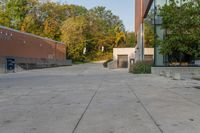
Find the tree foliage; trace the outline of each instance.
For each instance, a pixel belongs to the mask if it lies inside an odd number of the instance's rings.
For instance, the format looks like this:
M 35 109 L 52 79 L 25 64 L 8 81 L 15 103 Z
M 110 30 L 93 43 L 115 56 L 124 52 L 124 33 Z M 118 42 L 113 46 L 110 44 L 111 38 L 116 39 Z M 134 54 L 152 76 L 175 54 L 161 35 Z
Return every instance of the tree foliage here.
M 75 60 L 81 59 L 85 59 L 86 58 L 90 60 L 97 59 L 97 58 L 102 59 L 100 56 L 102 56 L 106 57 L 105 54 L 111 55 L 108 53 L 111 52 L 113 47 L 117 47 L 124 42 L 125 42 L 126 37 L 124 32 L 124 27 L 121 20 L 114 15 L 112 13 L 110 10 L 106 10 L 105 7 L 96 7 L 93 9 L 89 10 L 86 14 L 79 16 L 75 16 L 65 21 L 61 29 L 62 33 L 62 40 L 66 43 L 68 48 L 69 48 L 69 57 L 73 58 Z M 86 49 L 86 53 L 84 55 L 83 53 L 84 49 Z
M 26 16 L 32 8 L 33 7 L 36 2 L 37 4 L 37 0 L 6 0 L 8 1 L 3 1 L 1 4 L 0 2 L 1 6 L 1 15 L 2 19 L 1 23 L 3 26 L 4 22 L 5 24 L 12 28 L 17 29 L 19 30 L 21 27 L 23 21 Z M 5 23 L 4 21 L 5 19 Z M 6 23 L 7 21 L 7 24 Z
M 121 32 L 116 32 L 116 36 L 115 45 L 117 47 L 121 47 L 125 46 L 126 40 L 126 36 L 124 32 L 120 31 Z
M 154 33 L 154 29 L 152 25 L 153 24 L 151 24 L 147 22 L 145 22 L 144 25 L 144 41 L 145 39 L 144 46 L 146 48 L 152 48 L 154 45 L 154 37 L 155 39 Z
M 101 6 L 93 8 L 89 10 L 82 6 L 74 5 L 63 4 L 52 2 L 48 0 L 42 2 L 39 0 L 0 0 L 0 25 L 6 26 L 12 28 L 41 36 L 50 38 L 55 40 L 64 42 L 68 50 L 68 57 L 77 60 L 82 60 L 87 59 L 91 60 L 96 59 L 100 56 L 110 55 L 112 51 L 113 47 L 119 47 L 126 46 L 126 37 L 127 37 L 123 23 L 118 16 L 114 15 L 111 10 L 107 10 L 106 8 Z M 84 47 L 87 51 L 83 54 Z
M 83 54 L 83 50 L 85 46 L 86 48 L 86 35 L 88 28 L 87 21 L 85 17 L 79 16 L 81 17 L 72 18 L 68 19 L 64 22 L 62 27 L 61 28 L 62 35 L 62 39 L 67 46 L 68 49 L 70 49 L 68 55 L 70 57 L 76 60 L 78 60 L 84 57 Z
M 181 5 L 174 0 L 169 1 L 169 5 L 165 5 L 164 7 L 160 9 L 160 17 L 161 15 L 163 21 L 162 28 L 166 30 L 166 36 L 164 40 L 160 40 L 161 52 L 163 55 L 167 55 L 177 57 L 177 58 L 180 62 L 183 56 L 188 56 L 191 58 L 195 58 L 200 57 L 200 0 L 190 0 L 186 1 Z
M 134 32 L 127 32 L 126 35 L 126 47 L 135 47 L 136 43 L 135 34 Z

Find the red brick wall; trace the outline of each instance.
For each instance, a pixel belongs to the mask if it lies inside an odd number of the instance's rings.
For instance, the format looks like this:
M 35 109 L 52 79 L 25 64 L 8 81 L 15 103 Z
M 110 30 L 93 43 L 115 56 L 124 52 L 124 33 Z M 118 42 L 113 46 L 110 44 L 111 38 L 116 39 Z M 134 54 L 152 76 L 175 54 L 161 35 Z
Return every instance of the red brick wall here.
M 17 57 L 33 58 L 40 59 L 48 59 L 61 60 L 65 60 L 66 56 L 66 48 L 64 44 L 59 42 L 54 41 L 49 39 L 43 38 L 30 34 L 19 32 L 8 28 L 2 27 L 0 27 L 0 57 L 10 56 Z

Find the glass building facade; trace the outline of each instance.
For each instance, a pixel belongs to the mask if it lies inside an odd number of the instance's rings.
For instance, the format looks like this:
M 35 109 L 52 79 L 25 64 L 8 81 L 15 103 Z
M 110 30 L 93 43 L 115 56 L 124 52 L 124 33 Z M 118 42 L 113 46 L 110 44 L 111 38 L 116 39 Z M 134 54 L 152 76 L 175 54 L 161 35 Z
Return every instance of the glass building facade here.
M 165 57 L 162 55 L 161 55 L 159 51 L 160 47 L 156 44 L 156 41 L 157 39 L 162 40 L 164 37 L 165 30 L 164 30 L 161 28 L 162 20 L 159 15 L 159 7 L 160 9 L 163 5 L 167 4 L 167 0 L 154 0 L 152 6 L 154 13 L 154 19 L 153 21 L 155 38 L 154 51 L 154 65 L 157 66 L 161 66 L 166 65 L 167 61 L 166 63 L 167 58 L 166 60 L 167 57 Z
M 157 66 L 164 66 L 168 65 L 168 57 L 160 54 L 160 47 L 156 44 L 156 40 L 162 40 L 165 36 L 165 30 L 161 28 L 162 20 L 162 19 L 159 15 L 159 9 L 166 4 L 168 4 L 169 0 L 136 0 L 136 22 L 136 26 L 135 31 L 137 39 L 136 52 L 136 61 L 139 60 L 143 60 L 144 42 L 145 40 L 144 22 L 148 22 L 152 27 L 154 31 L 154 65 Z M 185 1 L 181 0 L 176 0 L 180 3 L 178 4 L 182 4 Z M 141 17 L 141 20 L 137 18 Z M 137 2 L 137 1 L 141 1 L 139 2 Z M 142 5 L 139 5 L 140 4 Z M 138 24 L 139 23 L 141 24 Z

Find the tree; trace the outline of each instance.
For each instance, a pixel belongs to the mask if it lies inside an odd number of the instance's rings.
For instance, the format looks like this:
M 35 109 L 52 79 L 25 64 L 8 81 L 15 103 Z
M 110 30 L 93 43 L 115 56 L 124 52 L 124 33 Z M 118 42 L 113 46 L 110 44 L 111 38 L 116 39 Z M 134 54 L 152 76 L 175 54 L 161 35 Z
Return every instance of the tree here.
M 91 19 L 94 25 L 96 24 L 96 28 L 94 33 L 96 36 L 94 37 L 99 39 L 97 41 L 98 47 L 99 50 L 102 46 L 106 47 L 107 50 L 110 50 L 110 47 L 116 47 L 124 43 L 125 41 L 125 29 L 123 24 L 119 17 L 113 14 L 111 10 L 106 10 L 106 8 L 101 6 L 99 6 L 89 10 L 88 16 L 90 16 L 90 21 Z
M 114 34 L 115 34 L 114 32 L 117 26 L 121 31 L 125 31 L 125 29 L 123 23 L 118 16 L 114 15 L 111 10 L 106 10 L 106 8 L 101 6 L 98 6 L 94 8 L 89 11 L 90 15 L 93 16 L 94 19 L 99 20 L 99 24 L 101 24 L 101 25 L 104 29 L 105 32 L 110 32 Z
M 154 26 L 152 22 L 154 21 L 154 10 L 151 9 L 148 14 L 144 21 L 144 47 L 146 48 L 150 48 L 154 47 L 155 40 L 154 27 Z
M 53 2 L 47 1 L 43 3 L 36 3 L 32 4 L 32 8 L 31 9 L 27 14 L 22 22 L 21 30 L 27 32 L 46 37 L 59 41 L 61 40 L 60 36 L 61 36 L 60 26 L 61 26 L 63 22 L 69 18 L 83 15 L 84 14 L 87 12 L 87 9 L 81 6 L 71 5 L 55 3 Z
M 121 31 L 116 33 L 116 38 L 114 47 L 125 47 L 126 40 L 126 36 L 124 32 Z
M 26 15 L 23 21 L 22 22 L 21 27 L 21 31 L 30 33 L 45 37 L 43 30 L 44 32 L 43 20 L 44 22 L 44 16 L 42 12 L 41 11 L 41 6 L 42 4 L 37 0 L 29 0 L 30 3 L 29 3 L 31 7 L 27 14 Z
M 0 21 L 0 25 L 5 25 L 3 26 L 11 27 L 10 21 L 12 20 L 10 18 L 7 13 L 6 15 L 5 12 L 1 7 L 0 12 L 0 19 L 1 17 Z
M 174 0 L 169 1 L 169 5 L 165 5 L 164 7 L 160 9 L 160 17 L 161 15 L 163 21 L 162 28 L 166 30 L 166 35 L 164 39 L 165 40 L 159 40 L 160 48 L 161 46 L 161 51 L 160 51 L 163 55 L 167 55 L 171 57 L 171 61 L 177 61 L 181 62 L 184 57 L 195 59 L 194 58 L 200 57 L 200 1 L 198 0 L 192 0 L 185 2 L 181 5 Z
M 61 33 L 60 30 L 60 24 L 56 18 L 47 18 L 46 20 L 45 18 L 44 25 L 44 33 L 46 37 L 51 38 L 57 40 L 59 40 L 59 37 Z
M 65 21 L 64 22 L 61 28 L 62 36 L 62 41 L 65 43 L 68 50 L 68 57 L 72 58 L 74 60 L 84 60 L 85 56 L 84 58 L 83 51 L 85 46 L 86 48 L 86 34 L 88 27 L 87 19 L 84 17 L 80 16 L 75 18 L 70 18 Z
M 24 19 L 22 23 L 21 30 L 21 31 L 30 33 L 42 36 L 44 36 L 43 33 L 43 29 L 42 24 L 36 14 L 32 13 L 30 14 L 28 14 Z
M 144 41 L 145 39 L 144 46 L 146 48 L 152 48 L 154 45 L 154 29 L 152 25 L 147 22 L 145 22 L 144 25 L 145 28 L 144 33 Z
M 0 17 L 5 19 L 4 20 L 6 21 L 1 21 L 2 26 L 3 25 L 7 25 L 5 26 L 9 25 L 9 27 L 20 30 L 21 28 L 22 23 L 24 19 L 28 13 L 31 9 L 33 4 L 38 1 L 36 0 L 7 0 L 9 1 L 4 1 L 3 3 L 4 5 L 2 10 L 1 11 Z M 5 18 L 6 16 L 7 18 L 6 20 Z
M 41 2 L 41 0 L 0 0 L 0 24 L 5 26 L 26 32 L 53 39 L 59 41 L 65 42 L 68 50 L 68 57 L 69 57 L 75 60 L 82 60 L 87 59 L 91 60 L 99 58 L 104 55 L 108 54 L 110 59 L 110 57 L 113 47 L 126 47 L 126 42 L 125 44 L 126 36 L 125 29 L 123 24 L 119 17 L 113 14 L 111 10 L 108 10 L 104 7 L 96 7 L 88 11 L 85 7 L 80 6 L 64 4 L 52 2 L 50 0 L 46 0 Z M 83 49 L 86 48 L 86 54 L 83 54 Z
M 136 41 L 135 38 L 135 33 L 133 32 L 127 32 L 126 35 L 126 47 L 135 47 L 136 43 L 134 42 Z

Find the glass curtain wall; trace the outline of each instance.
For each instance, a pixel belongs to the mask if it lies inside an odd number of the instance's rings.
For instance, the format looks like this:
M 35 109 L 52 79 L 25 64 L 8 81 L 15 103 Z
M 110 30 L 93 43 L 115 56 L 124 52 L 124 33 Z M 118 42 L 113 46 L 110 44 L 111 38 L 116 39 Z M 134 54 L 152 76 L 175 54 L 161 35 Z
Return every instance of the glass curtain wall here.
M 144 48 L 154 48 L 154 37 L 155 39 L 154 35 L 155 36 L 154 32 L 155 34 L 154 29 L 154 4 L 153 2 L 148 13 L 145 19 L 144 20 L 144 24 L 143 22 L 144 28 Z M 148 61 L 148 56 L 144 55 L 144 60 L 147 61 Z
M 160 48 L 157 44 L 156 42 L 158 42 L 155 40 L 162 40 L 164 38 L 165 30 L 161 28 L 162 20 L 162 19 L 159 15 L 159 9 L 166 4 L 167 4 L 167 0 L 154 0 L 154 26 L 155 38 L 154 51 L 155 49 L 154 54 L 154 65 L 157 66 L 163 66 L 167 64 L 167 57 L 164 57 L 164 56 L 160 54 Z
M 154 28 L 154 36 L 155 34 L 154 43 L 154 65 L 157 66 L 167 66 L 168 64 L 168 57 L 166 56 L 164 56 L 160 54 L 160 47 L 157 45 L 156 40 L 162 40 L 165 36 L 165 30 L 161 28 L 162 20 L 162 19 L 159 15 L 159 9 L 166 4 L 168 4 L 169 0 L 154 0 L 151 8 L 150 12 L 154 11 L 154 18 L 153 22 Z M 177 0 L 181 5 L 184 1 L 182 0 Z

